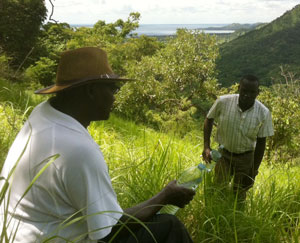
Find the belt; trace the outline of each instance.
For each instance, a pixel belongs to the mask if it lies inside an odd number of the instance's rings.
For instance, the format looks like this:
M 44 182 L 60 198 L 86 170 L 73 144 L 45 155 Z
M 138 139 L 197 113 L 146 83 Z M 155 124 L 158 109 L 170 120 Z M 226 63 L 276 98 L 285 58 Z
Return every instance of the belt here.
M 249 151 L 247 151 L 240 153 L 235 153 L 231 152 L 224 148 L 222 150 L 227 153 L 235 156 L 239 156 L 246 155 L 246 154 L 254 152 L 253 150 Z

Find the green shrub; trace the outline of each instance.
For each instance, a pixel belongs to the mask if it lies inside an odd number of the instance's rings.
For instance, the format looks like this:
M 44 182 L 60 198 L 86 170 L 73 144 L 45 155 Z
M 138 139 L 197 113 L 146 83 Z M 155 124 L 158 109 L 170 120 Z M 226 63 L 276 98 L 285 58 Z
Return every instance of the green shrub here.
M 277 81 L 277 83 L 268 88 L 262 88 L 259 97 L 260 100 L 271 110 L 275 134 L 267 140 L 268 156 L 270 160 L 271 155 L 275 156 L 276 160 L 283 162 L 287 162 L 289 160 L 300 156 L 299 145 L 300 147 L 300 79 L 296 78 L 291 74 L 282 72 L 282 80 Z
M 7 56 L 7 54 L 1 51 L 1 46 L 0 48 L 0 78 L 10 80 L 14 82 L 20 80 L 20 76 L 21 76 L 18 72 L 13 70 L 10 66 L 12 59 L 11 57 Z
M 10 70 L 9 69 L 9 59 L 5 54 L 0 52 L 0 77 L 4 78 L 8 76 L 7 74 Z
M 195 32 L 182 29 L 177 31 L 176 37 L 172 38 L 160 49 L 151 56 L 143 56 L 140 61 L 127 67 L 127 73 L 129 77 L 134 77 L 138 81 L 126 83 L 117 95 L 116 106 L 117 112 L 122 115 L 133 120 L 161 128 L 165 127 L 169 130 L 171 122 L 176 127 L 184 119 L 189 124 L 191 120 L 191 116 L 200 111 L 203 113 L 208 107 L 203 104 L 215 97 L 217 90 L 217 83 L 215 77 L 215 59 L 218 53 L 218 49 L 214 38 L 199 32 Z
M 35 65 L 31 65 L 30 67 L 26 69 L 25 74 L 26 80 L 34 84 L 40 84 L 40 85 L 45 87 L 53 84 L 55 79 L 57 66 L 57 62 L 46 57 L 41 57 L 40 60 L 35 63 Z

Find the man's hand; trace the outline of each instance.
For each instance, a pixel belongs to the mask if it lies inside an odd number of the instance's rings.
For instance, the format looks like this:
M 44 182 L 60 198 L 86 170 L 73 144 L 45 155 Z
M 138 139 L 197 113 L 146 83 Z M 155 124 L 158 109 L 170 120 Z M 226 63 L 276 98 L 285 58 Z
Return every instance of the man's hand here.
M 211 161 L 212 159 L 210 154 L 211 150 L 210 148 L 205 148 L 203 151 L 202 155 L 204 160 L 205 160 L 206 163 L 211 163 Z
M 170 182 L 162 191 L 165 195 L 166 200 L 166 204 L 171 204 L 179 207 L 182 208 L 192 200 L 195 194 L 195 191 L 191 189 L 189 189 L 183 186 L 178 185 L 176 180 L 174 180 Z
M 195 194 L 195 191 L 179 185 L 177 183 L 175 179 L 166 186 L 157 194 L 148 200 L 141 203 L 130 208 L 124 209 L 125 214 L 118 220 L 122 222 L 121 224 L 116 224 L 112 229 L 110 235 L 114 235 L 117 231 L 119 235 L 128 235 L 128 230 L 126 229 L 134 230 L 142 226 L 142 224 L 136 223 L 136 219 L 138 219 L 143 222 L 146 222 L 158 212 L 164 205 L 169 204 L 177 206 L 182 208 L 192 200 Z M 122 223 L 126 222 L 126 227 L 123 227 Z M 132 219 L 132 217 L 128 217 L 127 214 L 133 216 L 135 219 Z M 122 228 L 120 232 L 120 227 Z

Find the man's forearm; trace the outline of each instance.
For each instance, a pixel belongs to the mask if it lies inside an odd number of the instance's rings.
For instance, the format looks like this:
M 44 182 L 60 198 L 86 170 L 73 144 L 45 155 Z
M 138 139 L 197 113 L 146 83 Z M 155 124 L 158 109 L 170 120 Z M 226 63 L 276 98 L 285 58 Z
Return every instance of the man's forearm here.
M 257 138 L 257 140 L 254 156 L 254 171 L 256 171 L 258 170 L 264 155 L 265 148 L 266 144 L 266 138 Z
M 143 222 L 145 222 L 154 215 L 160 210 L 162 206 L 166 204 L 166 198 L 163 192 L 161 192 L 156 195 L 148 200 L 130 208 L 125 209 L 124 211 L 125 213 L 130 215 Z M 123 222 L 129 219 L 129 217 L 125 215 L 120 219 Z
M 123 214 L 119 221 L 112 229 L 110 236 L 113 235 L 117 232 L 121 236 L 129 233 L 128 229 L 133 230 L 137 229 L 142 226 L 138 221 L 145 223 L 153 217 L 161 208 L 163 206 L 167 204 L 171 204 L 179 207 L 183 207 L 190 202 L 195 194 L 194 190 L 181 186 L 177 184 L 176 180 L 173 180 L 157 194 L 151 198 L 137 205 L 130 208 L 125 209 Z M 121 231 L 120 228 L 125 224 L 126 225 Z
M 139 222 L 140 221 L 144 223 L 148 220 L 160 210 L 162 206 L 166 204 L 165 199 L 165 195 L 161 192 L 156 195 L 148 200 L 130 208 L 124 209 L 124 213 L 117 224 L 113 227 L 111 232 L 110 235 L 114 235 L 117 231 L 120 238 L 121 237 L 128 234 L 128 227 L 130 230 L 134 230 L 142 226 Z M 122 230 L 121 228 L 123 224 L 125 225 Z
M 161 192 L 156 195 L 150 199 L 137 205 L 130 208 L 124 209 L 124 213 L 117 224 L 113 227 L 111 232 L 108 237 L 108 239 L 117 233 L 118 237 L 122 237 L 129 234 L 129 232 L 138 228 L 141 227 L 140 221 L 144 223 L 148 220 L 159 211 L 164 204 L 166 204 L 165 199 L 165 195 Z M 104 242 L 100 240 L 99 242 Z
M 204 122 L 204 131 L 203 129 L 204 137 L 204 148 L 210 148 L 210 139 L 213 126 L 214 119 L 210 119 L 206 118 Z

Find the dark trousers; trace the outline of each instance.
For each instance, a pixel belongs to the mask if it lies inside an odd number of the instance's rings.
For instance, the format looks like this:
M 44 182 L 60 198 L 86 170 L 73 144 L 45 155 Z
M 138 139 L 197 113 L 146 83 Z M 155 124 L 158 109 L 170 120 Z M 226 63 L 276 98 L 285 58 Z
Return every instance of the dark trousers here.
M 240 199 L 244 199 L 246 195 L 246 191 L 250 189 L 253 186 L 254 180 L 253 172 L 254 168 L 254 153 L 253 151 L 240 154 L 235 154 L 222 150 L 222 157 L 216 165 L 215 170 L 215 181 L 219 184 L 227 184 L 233 176 L 233 190 L 238 193 Z
M 178 220 L 176 216 L 172 215 L 164 214 L 158 214 L 153 217 L 149 222 L 145 223 L 147 227 L 151 232 L 152 236 L 150 234 L 145 228 L 141 226 L 141 227 L 133 232 L 134 234 L 128 232 L 127 235 L 120 238 L 117 236 L 111 243 L 156 243 L 154 242 L 161 243 L 191 243 L 193 242 L 191 238 L 184 225 Z M 108 235 L 104 240 L 98 242 L 108 242 L 113 236 Z

